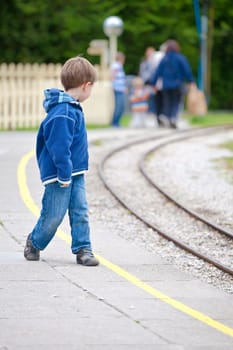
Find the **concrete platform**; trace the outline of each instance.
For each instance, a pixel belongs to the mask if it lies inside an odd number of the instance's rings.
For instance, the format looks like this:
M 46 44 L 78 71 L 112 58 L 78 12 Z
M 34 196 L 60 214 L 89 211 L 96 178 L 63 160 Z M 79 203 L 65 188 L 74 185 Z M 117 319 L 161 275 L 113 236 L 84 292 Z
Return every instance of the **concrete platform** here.
M 149 253 L 118 236 L 114 231 L 110 232 L 98 222 L 91 222 L 93 247 L 101 262 L 100 266 L 88 268 L 75 264 L 75 257 L 70 253 L 68 225 L 64 223 L 57 236 L 42 254 L 40 262 L 27 262 L 23 256 L 23 249 L 26 237 L 36 220 L 34 214 L 30 211 L 31 203 L 26 207 L 22 199 L 25 194 L 20 194 L 17 179 L 17 168 L 22 157 L 30 151 L 34 144 L 35 134 L 31 132 L 0 133 L 0 161 L 1 165 L 0 182 L 1 186 L 0 207 L 0 350 L 26 350 L 30 349 L 63 350 L 185 350 L 233 350 L 233 297 L 178 270 L 166 263 L 159 257 Z M 39 206 L 39 195 L 41 190 L 36 167 L 30 167 L 25 174 L 28 178 L 29 189 L 35 206 Z M 92 137 L 98 132 L 91 132 Z

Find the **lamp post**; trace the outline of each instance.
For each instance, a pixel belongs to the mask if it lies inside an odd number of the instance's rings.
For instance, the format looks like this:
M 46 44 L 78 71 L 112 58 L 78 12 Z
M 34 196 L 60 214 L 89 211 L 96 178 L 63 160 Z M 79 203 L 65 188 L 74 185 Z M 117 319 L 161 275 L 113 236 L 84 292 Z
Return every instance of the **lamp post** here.
M 110 66 L 114 61 L 116 56 L 117 50 L 117 37 L 122 34 L 123 30 L 123 22 L 120 17 L 115 16 L 111 16 L 107 18 L 106 18 L 103 24 L 103 28 L 104 32 L 109 38 L 109 43 L 110 49 L 109 47 L 110 53 Z
M 200 47 L 200 56 L 198 68 L 198 87 L 204 92 L 208 103 L 210 96 L 210 73 L 211 53 L 213 29 L 212 30 L 213 22 L 213 8 L 211 0 L 202 0 L 202 10 L 200 7 L 199 0 L 193 0 L 194 11 Z M 211 10 L 211 15 L 210 24 L 208 17 L 209 7 Z

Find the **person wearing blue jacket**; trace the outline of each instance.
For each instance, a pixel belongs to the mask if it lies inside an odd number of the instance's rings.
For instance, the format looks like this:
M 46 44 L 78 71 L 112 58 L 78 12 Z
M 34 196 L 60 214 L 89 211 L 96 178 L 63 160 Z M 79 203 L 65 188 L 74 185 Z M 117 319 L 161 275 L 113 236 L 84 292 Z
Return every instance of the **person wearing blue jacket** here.
M 163 126 L 164 122 L 164 118 L 166 118 L 172 128 L 176 128 L 179 111 L 182 100 L 182 96 L 184 92 L 184 83 L 195 84 L 194 79 L 189 63 L 187 59 L 184 55 L 180 53 L 180 47 L 177 41 L 173 40 L 168 40 L 166 43 L 166 51 L 165 55 L 161 61 L 159 65 L 155 71 L 152 77 L 151 82 L 155 87 L 155 91 L 161 91 L 162 103 L 160 115 L 157 115 L 158 124 Z
M 96 71 L 89 61 L 82 57 L 75 57 L 68 60 L 63 66 L 61 72 L 61 80 L 64 90 L 54 89 L 49 89 L 45 90 L 45 99 L 43 105 L 47 114 L 41 124 L 37 135 L 36 150 L 36 156 L 40 172 L 41 180 L 45 187 L 42 202 L 42 209 L 38 220 L 32 232 L 28 235 L 24 252 L 24 257 L 28 260 L 40 260 L 40 250 L 44 250 L 54 236 L 67 211 L 69 215 L 69 220 L 71 228 L 71 245 L 72 253 L 76 254 L 76 263 L 88 266 L 94 266 L 100 263 L 93 254 L 90 239 L 90 233 L 86 195 L 84 174 L 88 169 L 88 146 L 84 115 L 80 103 L 84 101 L 90 96 L 93 84 L 96 80 Z

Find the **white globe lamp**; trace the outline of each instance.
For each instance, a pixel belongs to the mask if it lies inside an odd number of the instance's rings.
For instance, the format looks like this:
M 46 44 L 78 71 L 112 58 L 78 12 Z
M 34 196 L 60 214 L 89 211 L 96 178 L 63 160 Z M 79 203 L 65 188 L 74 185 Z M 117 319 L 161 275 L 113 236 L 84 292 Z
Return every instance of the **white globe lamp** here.
M 123 31 L 123 22 L 120 17 L 115 16 L 111 16 L 107 18 L 106 18 L 103 24 L 103 28 L 104 32 L 109 38 L 109 42 L 110 60 L 110 66 L 114 61 L 116 56 L 117 50 L 117 37 L 121 35 Z

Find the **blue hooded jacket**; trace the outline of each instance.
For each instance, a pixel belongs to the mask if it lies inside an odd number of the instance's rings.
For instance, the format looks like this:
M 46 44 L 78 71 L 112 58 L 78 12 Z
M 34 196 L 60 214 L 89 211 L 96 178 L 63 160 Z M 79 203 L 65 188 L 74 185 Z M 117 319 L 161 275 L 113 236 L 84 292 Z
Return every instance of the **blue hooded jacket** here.
M 188 61 L 185 56 L 178 52 L 172 51 L 168 51 L 165 55 L 158 66 L 153 75 L 151 81 L 152 85 L 156 85 L 157 79 L 162 79 L 162 90 L 167 90 L 181 88 L 184 82 L 190 82 L 188 83 L 194 82 L 194 78 Z
M 43 184 L 47 184 L 53 182 L 58 181 L 63 184 L 71 183 L 71 176 L 80 174 L 88 170 L 88 146 L 84 115 L 80 103 L 68 94 L 61 90 L 55 89 L 48 89 L 44 91 L 45 97 L 43 104 L 47 115 L 41 124 L 38 132 L 36 146 L 36 152 L 37 160 L 40 172 L 40 176 Z

